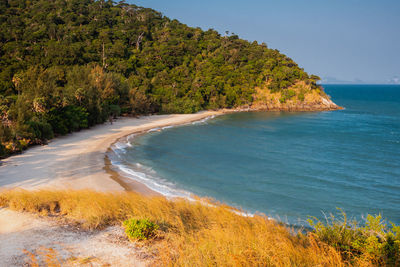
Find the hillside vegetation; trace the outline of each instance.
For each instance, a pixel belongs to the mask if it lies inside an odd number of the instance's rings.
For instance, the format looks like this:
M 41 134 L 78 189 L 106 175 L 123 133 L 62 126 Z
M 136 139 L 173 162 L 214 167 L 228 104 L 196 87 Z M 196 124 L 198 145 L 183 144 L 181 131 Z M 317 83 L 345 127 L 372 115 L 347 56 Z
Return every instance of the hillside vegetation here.
M 152 230 L 147 241 L 136 241 L 148 248 L 149 253 L 153 255 L 152 262 L 154 266 L 336 266 L 400 266 L 400 226 L 387 226 L 380 216 L 368 216 L 366 223 L 360 226 L 344 217 L 333 218 L 327 224 L 316 221 L 310 221 L 315 230 L 306 234 L 298 233 L 273 220 L 269 220 L 265 215 L 257 215 L 253 217 L 245 217 L 233 212 L 231 207 L 204 200 L 192 202 L 183 199 L 169 200 L 163 197 L 155 197 L 151 198 L 134 193 L 121 193 L 117 194 L 86 191 L 6 191 L 0 193 L 0 207 L 7 207 L 14 210 L 38 213 L 44 216 L 50 215 L 54 218 L 62 219 L 85 229 L 101 229 L 111 225 L 122 225 L 124 220 L 130 219 L 131 223 L 150 225 Z M 141 232 L 136 232 L 134 236 L 140 236 Z M 134 229 L 143 229 L 143 225 Z M 125 220 L 125 227 L 130 222 Z
M 22 150 L 30 144 L 40 144 L 56 135 L 61 135 L 100 123 L 121 114 L 172 113 L 190 113 L 206 109 L 233 108 L 251 106 L 256 96 L 256 88 L 273 93 L 279 93 L 281 103 L 294 98 L 302 103 L 305 94 L 289 88 L 300 83 L 309 91 L 324 95 L 323 90 L 316 83 L 318 76 L 308 74 L 292 60 L 277 50 L 269 49 L 266 44 L 246 41 L 233 34 L 223 36 L 216 31 L 189 27 L 176 20 L 169 19 L 156 11 L 121 2 L 85 0 L 9 0 L 0 2 L 0 155 Z

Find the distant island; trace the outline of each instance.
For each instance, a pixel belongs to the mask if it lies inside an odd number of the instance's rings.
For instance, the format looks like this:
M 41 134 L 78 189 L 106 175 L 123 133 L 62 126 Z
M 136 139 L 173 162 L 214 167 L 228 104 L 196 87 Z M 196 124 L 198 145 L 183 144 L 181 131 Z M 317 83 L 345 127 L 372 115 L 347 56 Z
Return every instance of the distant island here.
M 376 81 L 370 82 L 372 81 L 367 82 L 359 79 L 349 80 L 344 80 L 338 79 L 334 77 L 322 77 L 321 80 L 319 80 L 318 84 L 362 84 L 366 85 L 371 84 L 382 84 L 395 85 L 399 85 L 400 83 L 400 78 L 397 76 L 393 76 L 393 77 L 385 81 Z
M 293 110 L 329 110 L 338 108 L 317 84 L 318 76 L 308 74 L 291 59 L 266 45 L 240 39 L 237 35 L 222 35 L 212 29 L 204 31 L 199 28 L 193 28 L 164 16 L 157 11 L 122 2 L 117 4 L 111 1 L 72 1 L 60 0 L 54 1 L 36 0 L 31 2 L 19 1 L 7 1 L 0 4 L 1 31 L 0 40 L 0 157 L 20 151 L 33 144 L 41 144 L 54 137 L 104 122 L 115 116 L 157 113 L 193 113 L 201 110 L 234 109 Z

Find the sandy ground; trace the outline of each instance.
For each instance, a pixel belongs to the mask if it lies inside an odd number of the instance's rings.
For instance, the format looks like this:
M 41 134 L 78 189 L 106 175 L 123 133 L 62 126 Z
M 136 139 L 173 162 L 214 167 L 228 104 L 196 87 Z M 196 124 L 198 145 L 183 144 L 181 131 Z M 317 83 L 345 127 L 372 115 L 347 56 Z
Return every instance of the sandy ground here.
M 41 253 L 49 253 L 42 248 L 52 248 L 56 252 L 57 262 L 62 263 L 63 266 L 146 266 L 146 259 L 141 257 L 144 253 L 132 243 L 126 240 L 123 231 L 120 227 L 110 227 L 102 231 L 94 232 L 84 232 L 74 229 L 67 225 L 63 225 L 58 222 L 47 219 L 40 218 L 31 214 L 17 212 L 4 209 L 0 209 L 0 266 L 23 266 L 28 263 L 32 263 L 28 254 L 25 250 L 35 254 L 40 262 L 46 259 Z
M 142 132 L 153 128 L 181 124 L 202 119 L 209 116 L 221 114 L 218 112 L 208 111 L 195 114 L 145 116 L 138 118 L 121 118 L 112 124 L 105 124 L 52 140 L 48 145 L 33 147 L 22 154 L 11 157 L 2 161 L 0 167 L 0 189 L 21 188 L 30 190 L 43 189 L 90 189 L 100 191 L 122 191 L 128 189 L 134 190 L 145 194 L 154 194 L 151 190 L 142 184 L 119 177 L 106 169 L 105 164 L 105 154 L 110 145 L 118 139 L 135 132 Z M 137 248 L 127 242 L 120 227 L 109 228 L 103 231 L 94 233 L 88 233 L 72 230 L 51 220 L 36 217 L 30 214 L 19 213 L 5 209 L 0 209 L 0 266 L 22 266 L 26 258 L 23 249 L 33 252 L 42 247 L 55 248 L 64 258 L 74 256 L 80 258 L 94 257 L 91 264 L 101 266 L 106 263 L 112 266 L 143 266 L 147 262 L 138 257 Z

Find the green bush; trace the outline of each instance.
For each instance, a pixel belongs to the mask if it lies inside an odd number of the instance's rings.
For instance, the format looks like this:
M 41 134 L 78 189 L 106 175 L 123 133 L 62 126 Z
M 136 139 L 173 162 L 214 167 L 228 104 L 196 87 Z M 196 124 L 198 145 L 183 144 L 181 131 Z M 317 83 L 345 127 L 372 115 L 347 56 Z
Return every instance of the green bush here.
M 282 91 L 282 95 L 279 102 L 284 103 L 288 100 L 295 96 L 296 96 L 296 92 L 294 90 L 290 89 L 286 89 Z
M 349 221 L 345 213 L 341 210 L 341 218 L 336 218 L 332 214 L 325 224 L 315 218 L 309 220 L 309 224 L 314 228 L 314 232 L 319 239 L 339 250 L 344 258 L 354 262 L 358 259 L 371 261 L 378 265 L 391 266 L 400 266 L 400 227 L 392 223 L 388 226 L 379 214 L 375 216 L 368 215 L 364 226 L 360 226 L 356 221 Z
M 202 109 L 201 108 L 200 104 L 193 100 L 189 98 L 176 98 L 171 101 L 172 102 L 162 104 L 162 112 L 165 113 L 181 113 L 188 114 L 200 111 Z
M 113 116 L 115 118 L 121 115 L 121 109 L 119 105 L 109 105 L 109 112 L 110 116 Z
M 5 156 L 6 156 L 7 152 L 6 154 L 6 149 L 4 145 L 1 143 L 0 144 L 0 158 L 1 158 Z
M 81 107 L 73 106 L 67 106 L 58 109 L 54 108 L 50 110 L 50 112 L 46 115 L 46 119 L 50 124 L 54 131 L 54 133 L 63 135 L 73 131 L 76 131 L 88 127 L 88 113 L 85 108 Z
M 305 100 L 305 96 L 304 93 L 300 93 L 298 96 L 298 100 L 303 101 Z
M 159 226 L 156 224 L 152 222 L 147 219 L 129 219 L 125 221 L 124 220 L 123 224 L 125 228 L 125 232 L 130 240 L 146 240 L 155 236 L 157 230 L 158 230 Z
M 19 141 L 18 139 L 19 146 L 21 150 L 25 150 L 29 145 L 29 140 L 25 139 L 20 139 Z
M 53 138 L 54 136 L 53 130 L 51 125 L 49 123 L 41 121 L 33 120 L 27 122 L 30 128 L 30 132 L 32 133 L 34 138 L 37 138 L 43 140 L 48 140 Z

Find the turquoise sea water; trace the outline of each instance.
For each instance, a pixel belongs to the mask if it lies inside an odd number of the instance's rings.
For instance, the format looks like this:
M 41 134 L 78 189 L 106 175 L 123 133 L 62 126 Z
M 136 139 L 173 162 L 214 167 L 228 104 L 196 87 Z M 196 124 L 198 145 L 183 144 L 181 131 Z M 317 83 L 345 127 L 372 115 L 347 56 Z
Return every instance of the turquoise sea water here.
M 121 143 L 117 144 L 111 157 L 114 164 L 130 177 L 146 183 L 154 189 L 167 195 L 189 196 L 189 192 L 202 196 L 208 196 L 240 208 L 248 212 L 261 212 L 289 223 L 308 225 L 305 221 L 310 215 L 323 219 L 325 214 L 337 212 L 336 207 L 342 208 L 348 215 L 360 219 L 367 213 L 374 214 L 381 213 L 386 219 L 400 224 L 400 86 L 378 85 L 325 85 L 326 91 L 336 103 L 347 108 L 341 111 L 306 113 L 264 112 L 236 113 L 211 119 L 203 122 L 156 131 L 137 137 L 133 136 L 128 139 L 126 144 Z

